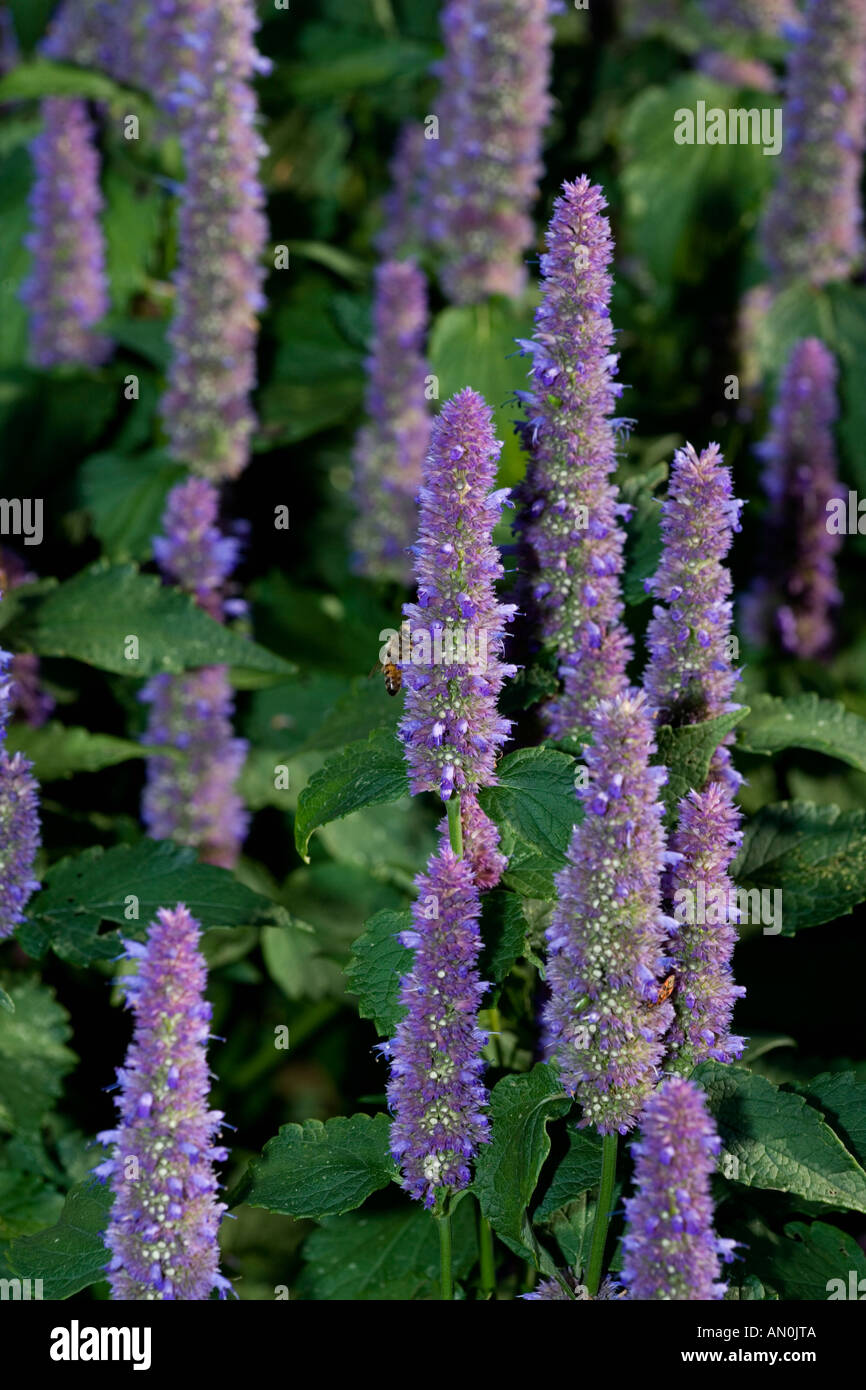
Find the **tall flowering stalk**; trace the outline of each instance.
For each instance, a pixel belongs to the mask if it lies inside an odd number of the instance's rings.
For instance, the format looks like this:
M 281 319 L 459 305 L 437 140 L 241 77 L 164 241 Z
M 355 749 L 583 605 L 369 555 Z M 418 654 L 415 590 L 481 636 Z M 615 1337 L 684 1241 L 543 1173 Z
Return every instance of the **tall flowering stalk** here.
M 838 411 L 836 392 L 837 369 L 833 356 L 820 340 L 811 337 L 796 344 L 786 365 L 772 417 L 771 433 L 761 450 L 765 463 L 763 486 L 770 503 L 767 571 L 743 605 L 743 617 L 751 637 L 758 643 L 774 637 L 786 652 L 804 658 L 818 658 L 831 648 L 834 634 L 832 611 L 842 600 L 836 581 L 835 557 L 842 538 L 828 530 L 828 502 L 841 495 L 833 430 Z
M 866 139 L 866 10 L 860 0 L 806 0 L 801 26 L 793 33 L 787 71 L 783 150 L 780 157 L 778 181 L 768 205 L 763 227 L 764 253 L 777 285 L 801 277 L 816 286 L 847 277 L 863 257 L 862 211 L 859 193 Z
M 186 170 L 186 181 L 179 212 L 175 311 L 168 337 L 172 350 L 168 388 L 161 407 L 172 455 L 211 479 L 235 478 L 247 464 L 254 419 L 248 399 L 255 380 L 256 315 L 264 306 L 262 261 L 267 231 L 257 165 L 266 149 L 257 131 L 256 101 L 251 83 L 254 73 L 268 69 L 254 47 L 255 7 L 250 0 L 182 0 L 155 16 L 154 58 L 162 70 L 156 84 L 164 106 L 177 117 Z
M 585 754 L 589 772 L 588 785 L 577 790 L 585 816 L 574 828 L 567 863 L 557 878 L 557 902 L 547 934 L 549 1000 L 542 1015 L 546 1053 L 558 1068 L 565 1089 L 579 1101 L 582 1109 L 581 1127 L 592 1124 L 604 1135 L 625 1133 L 636 1124 L 656 1081 L 664 1051 L 663 1036 L 674 1015 L 670 1002 L 656 1002 L 669 961 L 666 955 L 667 920 L 662 912 L 661 875 L 667 862 L 658 789 L 666 777 L 665 769 L 649 765 L 655 747 L 650 713 L 643 692 L 628 690 L 616 698 L 599 702 L 589 715 L 593 741 Z
M 667 495 L 662 507 L 662 559 L 655 576 L 645 586 L 661 602 L 656 604 L 646 633 L 650 656 L 644 677 L 644 688 L 659 724 L 684 725 L 698 722 L 736 709 L 731 697 L 741 674 L 732 661 L 730 574 L 723 561 L 740 526 L 741 501 L 733 497 L 731 473 L 714 443 L 699 455 L 689 443 L 675 454 Z M 721 745 L 714 759 L 713 776 L 724 778 L 734 791 L 742 781 L 731 765 L 729 749 Z
M 500 445 L 494 438 L 491 411 L 480 396 L 467 387 L 446 403 L 433 425 L 419 499 L 419 532 L 415 555 L 418 602 L 406 604 L 403 611 L 411 630 L 411 660 L 402 662 L 406 702 L 400 728 L 413 794 L 431 790 L 447 801 L 453 793 L 495 783 L 495 759 L 510 730 L 510 723 L 497 713 L 497 699 L 505 678 L 516 670 L 501 660 L 505 630 L 514 606 L 497 603 L 494 584 L 504 571 L 491 535 L 507 490 L 493 491 Z
M 373 320 L 373 348 L 367 362 L 367 423 L 360 429 L 355 448 L 355 502 L 358 513 L 352 534 L 356 570 L 375 578 L 391 578 L 407 584 L 413 572 L 409 550 L 417 527 L 416 497 L 421 483 L 422 464 L 430 437 L 431 420 L 425 396 L 427 369 L 423 354 L 428 322 L 426 284 L 422 272 L 411 261 L 386 261 L 376 269 Z
M 714 1232 L 710 1180 L 721 1145 L 700 1089 L 691 1081 L 672 1077 L 650 1098 L 643 1121 L 641 1139 L 630 1146 L 635 1157 L 636 1195 L 625 1202 L 627 1227 L 623 1242 L 625 1257 L 621 1275 L 630 1299 L 662 1301 L 722 1300 L 727 1286 L 720 1280 L 721 1261 L 731 1261 L 735 1242 L 719 1238 Z
M 477 1013 L 485 987 L 476 969 L 482 943 L 478 927 L 480 901 L 470 862 L 456 856 L 445 839 L 417 880 L 418 897 L 413 907 L 413 928 L 400 939 L 415 950 L 412 970 L 401 980 L 400 999 L 406 1011 L 393 1040 L 382 1047 L 392 1064 L 387 1096 L 394 1118 L 391 1130 L 391 1151 L 402 1170 L 402 1187 L 430 1208 L 445 1191 L 465 1188 L 471 1179 L 470 1160 L 487 1137 L 486 1092 L 480 1077 L 485 1066 L 480 1054 L 488 1038 L 477 1026 Z
M 142 811 L 149 835 L 195 847 L 204 861 L 233 868 L 246 832 L 248 816 L 234 787 L 246 756 L 246 741 L 232 737 L 233 696 L 226 667 L 212 666 L 181 675 L 161 674 L 151 678 L 138 697 L 151 706 L 145 741 L 174 748 L 180 756 L 156 755 L 149 759 Z M 166 579 L 193 595 L 204 609 L 217 619 L 223 616 L 222 585 L 234 567 L 239 547 L 235 538 L 223 536 L 216 525 L 219 504 L 216 489 L 204 479 L 193 478 L 170 492 L 163 522 L 165 535 L 155 541 L 154 549 Z
M 10 936 L 24 919 L 24 910 L 30 897 L 40 886 L 33 876 L 33 864 L 40 841 L 38 802 L 38 786 L 32 775 L 32 764 L 20 753 L 10 754 L 5 747 L 0 747 L 0 939 Z M 0 745 L 5 741 L 13 694 L 11 674 L 12 656 L 0 648 Z
M 446 53 L 440 66 L 439 141 L 432 181 L 432 237 L 442 258 L 441 282 L 449 299 L 460 304 L 481 301 L 493 292 L 519 297 L 528 278 L 522 257 L 534 238 L 529 212 L 537 194 L 542 132 L 550 112 L 549 82 L 552 36 L 550 0 L 449 0 L 441 16 Z
M 110 352 L 110 341 L 95 328 L 108 311 L 109 301 L 105 270 L 105 246 L 100 220 L 103 203 L 99 183 L 99 158 L 94 141 L 94 130 L 84 100 L 51 96 L 41 103 L 42 129 L 32 146 L 35 177 L 30 196 L 31 230 L 25 240 L 33 258 L 30 274 L 21 293 L 30 310 L 30 353 L 34 364 L 43 368 L 61 364 L 99 365 Z
M 624 535 L 619 519 L 627 513 L 610 478 L 616 464 L 616 402 L 623 388 L 615 379 L 618 357 L 612 350 L 615 339 L 610 317 L 612 243 L 602 190 L 584 177 L 563 185 L 547 234 L 547 253 L 541 257 L 542 299 L 535 315 L 535 337 L 521 346 L 532 355 L 532 392 L 522 394 L 529 419 L 520 428 L 530 461 L 521 494 L 520 528 L 529 566 L 527 604 L 536 608 L 543 642 L 555 650 L 564 691 L 545 711 L 551 735 L 560 739 L 586 726 L 589 709 L 595 700 L 615 696 L 625 688 L 630 639 L 622 623 L 621 579 Z
M 676 924 L 669 947 L 675 973 L 674 1018 L 667 1039 L 671 1065 L 686 1075 L 697 1063 L 710 1059 L 727 1063 L 739 1058 L 744 1050 L 745 1040 L 730 1031 L 734 1001 L 745 994 L 744 988 L 734 984 L 732 970 L 738 913 L 734 899 L 735 889 L 728 872 L 742 841 L 738 814 L 726 785 L 711 782 L 704 792 L 692 790 L 679 804 L 678 825 L 672 848 L 678 857 L 670 875 L 674 919 Z
M 123 1067 L 118 1070 L 117 1127 L 98 1136 L 111 1156 L 95 1170 L 101 1179 L 109 1179 L 115 1198 L 105 1241 L 112 1255 L 107 1270 L 113 1299 L 126 1301 L 169 1300 L 207 1300 L 214 1289 L 224 1298 L 231 1285 L 219 1272 L 218 1228 L 225 1205 L 217 1200 L 218 1183 L 213 1164 L 228 1157 L 227 1150 L 215 1144 L 224 1115 L 208 1108 L 210 1074 L 205 1053 L 212 1007 L 203 999 L 208 971 L 200 948 L 200 926 L 183 904 L 172 910 L 159 909 L 149 928 L 146 944 L 124 941 L 126 958 L 137 970 L 120 981 L 134 1018 L 134 1033 Z

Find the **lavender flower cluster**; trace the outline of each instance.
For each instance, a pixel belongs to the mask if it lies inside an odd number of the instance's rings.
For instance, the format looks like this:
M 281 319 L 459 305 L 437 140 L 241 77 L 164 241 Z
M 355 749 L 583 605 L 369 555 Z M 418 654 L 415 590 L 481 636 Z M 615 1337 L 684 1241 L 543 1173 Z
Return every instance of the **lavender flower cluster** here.
M 214 1289 L 223 1298 L 232 1286 L 219 1272 L 218 1228 L 225 1205 L 219 1201 L 214 1164 L 228 1157 L 227 1150 L 215 1144 L 224 1115 L 208 1108 L 209 1071 L 205 1052 L 212 1009 L 203 996 L 207 973 L 200 947 L 200 926 L 182 903 L 172 910 L 159 909 L 149 928 L 146 943 L 124 941 L 126 958 L 136 971 L 121 978 L 126 1001 L 134 1016 L 134 1033 L 123 1067 L 118 1070 L 117 1126 L 97 1136 L 111 1154 L 94 1172 L 111 1184 L 115 1199 L 105 1241 L 112 1255 L 107 1270 L 114 1300 L 207 1300 Z
M 232 736 L 233 695 L 226 668 L 214 665 L 181 675 L 161 674 L 150 679 L 138 697 L 151 706 L 145 741 L 177 750 L 177 757 L 160 753 L 148 759 L 147 782 L 141 806 L 149 835 L 195 847 L 204 861 L 229 868 L 235 864 L 248 824 L 248 815 L 234 786 L 245 761 L 247 742 Z M 211 616 L 220 620 L 224 614 L 221 587 L 237 562 L 237 538 L 222 535 L 216 524 L 218 513 L 218 494 L 212 483 L 193 477 L 170 492 L 163 521 L 165 535 L 155 541 L 154 550 L 166 578 L 190 593 Z
M 541 134 L 551 110 L 548 89 L 552 35 L 549 0 L 449 0 L 441 16 L 446 53 L 438 69 L 440 81 L 439 139 L 429 183 L 432 238 L 442 260 L 441 280 L 446 294 L 454 303 L 473 303 L 495 292 L 515 297 L 522 293 L 528 277 L 521 256 L 533 240 L 533 228 L 529 215 L 539 177 Z
M 565 186 L 556 202 L 547 238 L 548 252 L 541 258 L 542 300 L 536 312 L 534 338 L 521 346 L 532 355 L 533 392 L 521 393 L 529 417 L 520 429 L 528 456 L 527 477 L 520 491 L 521 509 L 519 524 L 526 552 L 525 562 L 532 577 L 525 600 L 536 609 L 543 641 L 555 650 L 564 691 L 545 712 L 551 736 L 561 739 L 586 726 L 589 709 L 596 699 L 613 697 L 625 688 L 630 639 L 622 623 L 623 606 L 620 589 L 624 536 L 620 521 L 627 513 L 609 477 L 616 466 L 616 421 L 612 417 L 622 387 L 615 379 L 617 366 L 610 312 L 612 242 L 602 191 L 585 177 Z
M 0 648 L 0 939 L 10 936 L 24 919 L 24 909 L 33 892 L 40 886 L 33 876 L 33 865 L 40 842 L 38 788 L 32 773 L 32 764 L 19 752 L 12 754 L 4 747 L 14 693 L 11 654 Z
M 785 134 L 777 185 L 770 199 L 763 226 L 764 251 L 774 279 L 780 286 L 799 276 L 816 286 L 847 277 L 863 256 L 860 186 L 866 142 L 866 9 L 859 0 L 806 0 L 801 23 L 793 30 L 786 82 L 786 100 L 783 117 Z
M 836 579 L 835 559 L 842 538 L 828 529 L 828 502 L 841 495 L 833 428 L 838 413 L 835 358 L 818 338 L 808 338 L 795 344 L 783 373 L 769 437 L 760 450 L 765 463 L 762 484 L 769 501 L 767 569 L 743 604 L 743 620 L 751 638 L 760 644 L 775 636 L 784 651 L 805 659 L 821 657 L 831 648 L 834 635 L 832 612 L 842 602 Z
M 644 1114 L 641 1140 L 630 1145 L 635 1159 L 636 1195 L 625 1202 L 627 1229 L 623 1242 L 625 1258 L 621 1273 L 630 1299 L 664 1301 L 711 1301 L 723 1298 L 727 1286 L 720 1280 L 720 1262 L 732 1260 L 735 1244 L 714 1234 L 710 1179 L 721 1146 L 699 1087 L 683 1078 L 671 1078 L 652 1096 Z
M 369 419 L 359 433 L 355 448 L 355 499 L 358 515 L 352 532 L 356 569 L 361 573 L 408 582 L 413 572 L 408 547 L 415 530 L 417 494 L 421 484 L 422 465 L 430 437 L 431 420 L 426 398 L 427 370 L 423 355 L 428 320 L 426 286 L 422 272 L 411 261 L 386 261 L 377 269 L 373 317 L 373 347 L 368 363 L 366 408 Z
M 600 701 L 589 714 L 593 744 L 585 752 L 589 773 L 588 784 L 577 791 L 585 817 L 575 826 L 565 866 L 557 878 L 557 902 L 547 934 L 549 999 L 542 1018 L 546 1053 L 557 1064 L 565 1089 L 582 1104 L 582 1125 L 593 1124 L 603 1133 L 626 1132 L 636 1123 L 656 1082 L 664 1051 L 663 1037 L 674 1016 L 670 1002 L 655 1003 L 670 962 L 665 950 L 669 923 L 662 911 L 661 873 L 667 862 L 658 789 L 666 777 L 665 769 L 649 765 L 654 746 L 650 711 L 643 693 L 629 689 L 615 699 Z
M 503 638 L 514 607 L 497 602 L 494 585 L 503 570 L 490 533 L 508 490 L 493 491 L 500 446 L 494 437 L 490 408 L 468 387 L 446 403 L 434 423 L 419 496 L 418 541 L 415 553 L 418 601 L 403 606 L 413 637 L 413 660 L 402 663 L 406 701 L 400 726 L 412 793 L 435 791 L 446 801 L 452 794 L 493 784 L 495 757 L 508 736 L 511 724 L 497 713 L 497 698 L 506 677 L 515 673 L 514 666 L 502 662 Z M 458 659 L 436 661 L 435 642 L 462 629 L 472 634 L 476 663 Z M 426 635 L 428 651 L 418 658 L 420 634 Z

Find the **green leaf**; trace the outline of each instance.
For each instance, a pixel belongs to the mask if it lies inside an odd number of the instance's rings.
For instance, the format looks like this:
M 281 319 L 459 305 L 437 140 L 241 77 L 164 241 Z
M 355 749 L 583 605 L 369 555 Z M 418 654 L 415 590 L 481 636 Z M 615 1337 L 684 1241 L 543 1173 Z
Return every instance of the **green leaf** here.
M 278 909 L 266 898 L 245 886 L 230 871 L 198 862 L 194 849 L 167 842 L 144 839 L 132 846 L 121 845 L 105 850 L 98 846 L 57 862 L 45 875 L 44 887 L 30 902 L 27 925 L 19 929 L 18 938 L 30 955 L 42 955 L 49 946 L 62 958 L 78 966 L 119 955 L 118 933 L 99 934 L 100 924 L 106 920 L 123 926 L 125 934 L 139 937 L 159 907 L 172 908 L 182 901 L 204 928 L 249 925 L 273 919 Z M 137 919 L 127 917 L 132 898 L 137 898 Z
M 600 1180 L 602 1147 L 601 1137 L 593 1130 L 582 1130 L 571 1128 L 568 1132 L 568 1149 L 558 1166 L 534 1213 L 534 1221 L 543 1221 L 556 1211 L 577 1200 L 584 1193 L 598 1186 Z
M 123 95 L 125 91 L 103 73 L 41 59 L 27 63 L 20 63 L 0 80 L 0 103 L 31 99 L 39 99 L 49 96 L 76 96 L 98 101 L 110 101 Z
M 471 386 L 482 395 L 492 409 L 497 438 L 504 442 L 498 476 L 502 485 L 515 485 L 525 472 L 525 461 L 512 424 L 518 412 L 514 403 L 514 391 L 526 387 L 527 361 L 518 355 L 514 339 L 529 338 L 532 333 L 532 313 L 529 305 L 518 306 L 501 297 L 478 305 L 445 308 L 437 315 L 432 325 L 429 347 L 430 371 L 438 377 L 440 399 L 445 400 L 464 387 Z
M 731 91 L 702 74 L 688 72 L 662 85 L 644 86 L 627 108 L 622 122 L 623 192 L 630 241 L 646 260 L 656 281 L 656 294 L 664 299 L 669 295 L 677 273 L 687 267 L 693 276 L 712 250 L 728 249 L 732 233 L 740 233 L 757 211 L 763 194 L 772 177 L 774 160 L 765 156 L 761 145 L 679 145 L 674 141 L 675 113 L 682 108 L 696 109 L 697 102 L 729 109 Z M 774 107 L 778 101 L 773 95 L 749 93 L 750 108 Z M 717 228 L 719 206 L 724 209 L 723 227 Z
M 8 995 L 14 1005 L 14 1012 L 0 1011 L 0 1129 L 10 1133 L 34 1135 L 62 1091 L 62 1077 L 74 1067 L 77 1056 L 65 1045 L 71 1036 L 67 1012 L 57 1002 L 51 989 L 30 977 L 14 980 L 7 977 Z
M 702 790 L 706 783 L 711 760 L 723 738 L 749 711 L 744 707 L 698 723 L 673 728 L 667 724 L 659 728 L 656 735 L 657 751 L 653 761 L 664 764 L 668 769 L 668 780 L 661 790 L 661 796 L 666 807 L 668 824 L 675 823 L 679 801 L 692 789 Z
M 782 935 L 792 935 L 800 928 L 819 925 L 848 913 L 866 897 L 866 811 L 840 811 L 838 807 L 819 805 L 802 800 L 765 805 L 748 821 L 740 853 L 731 873 L 739 888 L 781 890 L 783 911 Z
M 705 1062 L 696 1068 L 692 1078 L 704 1088 L 724 1147 L 719 1162 L 722 1173 L 730 1172 L 731 1179 L 744 1185 L 784 1192 L 814 1202 L 866 1213 L 866 1173 L 820 1116 L 802 1097 L 781 1090 L 768 1079 L 733 1065 Z
M 325 763 L 324 767 L 314 774 L 300 795 L 295 823 L 295 843 L 299 853 L 307 862 L 309 841 L 316 828 L 342 818 L 366 806 L 398 800 L 407 794 L 407 772 L 400 745 L 391 730 L 375 730 L 367 740 L 351 744 Z
M 481 926 L 484 945 L 480 963 L 481 978 L 499 986 L 506 978 L 516 961 L 525 954 L 529 925 L 524 914 L 521 900 L 514 892 L 493 891 L 482 896 L 482 921 Z
M 566 1114 L 572 1105 L 552 1068 L 539 1062 L 528 1074 L 506 1076 L 492 1090 L 490 1103 L 491 1141 L 482 1147 L 476 1163 L 476 1174 L 472 1189 L 478 1197 L 483 1213 L 505 1244 L 523 1259 L 531 1260 L 540 1269 L 552 1274 L 551 1260 L 533 1233 L 527 1211 L 550 1146 L 547 1123 Z
M 7 1156 L 3 1155 L 4 1162 L 0 1170 L 0 1240 L 7 1240 L 11 1237 L 29 1235 L 51 1225 L 59 1219 L 64 1200 L 62 1195 L 39 1175 L 13 1170 L 6 1166 Z
M 782 698 L 761 694 L 753 699 L 751 710 L 738 729 L 738 744 L 751 753 L 770 755 L 791 746 L 817 751 L 838 759 L 862 771 L 866 771 L 866 719 L 848 710 L 838 702 L 819 698 L 814 692 Z
M 161 520 L 168 491 L 186 476 L 186 469 L 175 463 L 161 449 L 132 457 L 110 452 L 93 455 L 83 465 L 79 476 L 82 502 L 90 514 L 93 527 L 107 557 L 113 561 L 133 560 L 147 563 L 152 557 L 152 541 L 161 529 Z
M 806 1082 L 797 1084 L 795 1088 L 814 1108 L 823 1112 L 824 1118 L 862 1165 L 866 1168 L 866 1081 L 859 1079 L 853 1071 L 834 1073 L 824 1073 Z
M 108 1185 L 88 1178 L 69 1192 L 57 1224 L 36 1234 L 15 1239 L 10 1243 L 7 1260 L 15 1275 L 19 1278 L 43 1279 L 43 1298 L 50 1301 L 64 1300 L 105 1278 L 104 1270 L 110 1256 L 101 1237 L 108 1223 L 113 1195 Z
M 501 828 L 507 827 L 517 839 L 548 858 L 563 862 L 574 824 L 580 817 L 580 808 L 575 795 L 575 761 L 569 755 L 546 748 L 530 748 L 520 750 L 502 759 L 497 769 L 497 785 L 483 789 L 478 797 L 482 808 Z
M 215 621 L 198 607 L 192 597 L 161 583 L 158 577 L 139 573 L 132 565 L 110 566 L 101 561 L 33 601 L 25 638 L 39 655 L 75 658 L 98 668 L 138 678 L 162 672 L 178 673 L 201 666 L 223 664 L 233 668 L 236 682 L 293 674 L 294 666 Z M 125 655 L 129 636 L 137 638 L 139 654 L 132 660 Z
M 308 1263 L 300 1283 L 301 1296 L 312 1300 L 379 1301 L 437 1300 L 439 1296 L 439 1240 L 435 1219 L 416 1203 L 408 1203 L 399 1210 L 382 1213 L 359 1213 L 331 1219 L 305 1241 L 304 1254 Z M 459 1201 L 452 1215 L 453 1269 L 456 1280 L 466 1277 L 477 1257 L 475 1214 L 472 1202 Z
M 69 726 L 53 721 L 38 728 L 21 723 L 13 724 L 8 730 L 6 743 L 10 752 L 20 752 L 33 763 L 36 777 L 42 783 L 69 777 L 78 772 L 91 772 L 133 759 L 147 756 L 152 750 L 139 743 L 111 735 L 91 732 L 84 727 Z
M 161 231 L 165 199 L 160 189 L 142 187 L 140 178 L 133 181 L 109 165 L 104 181 L 105 212 L 104 217 L 108 278 L 113 306 L 123 309 L 130 296 L 148 286 L 151 266 Z
M 352 944 L 352 954 L 345 972 L 349 987 L 358 997 L 358 1010 L 361 1017 L 373 1019 L 379 1036 L 392 1037 L 404 1011 L 399 1001 L 400 978 L 411 968 L 413 952 L 399 941 L 398 934 L 411 928 L 412 917 L 409 911 L 382 910 L 374 915 L 365 925 L 364 933 Z
M 758 1264 L 760 1276 L 778 1290 L 783 1299 L 798 1301 L 821 1301 L 851 1298 L 850 1276 L 853 1271 L 855 1288 L 853 1296 L 858 1299 L 863 1296 L 857 1286 L 860 1280 L 866 1278 L 866 1255 L 852 1236 L 826 1223 L 814 1222 L 810 1224 L 795 1222 L 784 1226 L 785 1238 L 760 1257 Z
M 521 844 L 516 845 L 512 851 L 507 840 L 503 835 L 502 850 L 509 854 L 508 866 L 503 876 L 503 885 L 522 897 L 550 900 L 556 897 L 555 875 L 564 867 L 564 855 L 548 856 Z
M 343 993 L 343 974 L 337 963 L 323 955 L 315 928 L 295 918 L 281 925 L 263 928 L 261 934 L 262 954 L 269 974 L 290 1000 L 338 997 Z
M 387 1186 L 398 1174 L 389 1150 L 390 1118 L 383 1112 L 371 1118 L 364 1114 L 331 1119 L 325 1123 L 316 1120 L 284 1125 L 265 1146 L 261 1158 L 251 1160 L 231 1204 L 242 1202 L 299 1219 L 319 1220 L 348 1212 L 362 1205 L 371 1194 Z
M 302 101 L 340 95 L 354 95 L 360 89 L 370 86 L 388 86 L 396 81 L 423 77 L 434 55 L 430 47 L 408 40 L 393 40 L 371 43 L 359 38 L 353 51 L 336 55 L 320 63 L 308 61 L 289 70 L 290 89 L 294 97 Z

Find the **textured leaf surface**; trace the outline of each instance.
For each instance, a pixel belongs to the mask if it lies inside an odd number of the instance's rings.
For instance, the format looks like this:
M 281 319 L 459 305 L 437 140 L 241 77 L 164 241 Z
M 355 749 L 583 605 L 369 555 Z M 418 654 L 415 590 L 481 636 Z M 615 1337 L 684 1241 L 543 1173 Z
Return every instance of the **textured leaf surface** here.
M 350 744 L 327 762 L 310 780 L 299 796 L 295 827 L 295 842 L 299 853 L 306 859 L 310 839 L 315 829 L 367 806 L 397 800 L 407 794 L 407 773 L 400 746 L 392 731 L 375 730 L 366 741 Z
M 731 873 L 739 887 L 782 890 L 782 935 L 790 935 L 800 928 L 819 925 L 850 912 L 857 903 L 866 900 L 866 812 L 859 810 L 840 811 L 836 806 L 818 805 L 801 800 L 765 805 L 746 823 L 743 846 Z
M 783 698 L 761 694 L 752 700 L 750 711 L 738 729 L 738 742 L 746 751 L 770 755 L 791 746 L 822 752 L 862 771 L 866 771 L 866 719 L 848 710 L 836 701 L 821 699 L 814 692 Z
M 797 1095 L 782 1091 L 766 1078 L 737 1067 L 708 1062 L 698 1066 L 692 1076 L 707 1092 L 710 1109 L 715 1117 L 724 1150 L 719 1164 L 723 1173 L 730 1164 L 727 1154 L 735 1161 L 731 1179 L 748 1186 L 782 1191 L 815 1202 L 866 1212 L 866 1173 L 817 1111 Z
M 323 1123 L 317 1120 L 282 1126 L 278 1134 L 266 1144 L 260 1159 L 252 1159 L 232 1203 L 244 1202 L 299 1219 L 316 1219 L 343 1214 L 360 1206 L 372 1193 L 388 1185 L 397 1173 L 388 1148 L 390 1121 L 388 1116 L 357 1114 L 351 1117 L 338 1117 Z
M 372 1019 L 380 1036 L 392 1037 L 403 1012 L 399 999 L 400 977 L 410 969 L 413 953 L 398 940 L 398 934 L 410 928 L 412 919 L 409 911 L 384 910 L 377 913 L 366 923 L 364 932 L 353 944 L 351 958 L 345 972 L 350 989 L 357 995 L 360 1017 Z
M 473 1186 L 485 1215 L 501 1239 L 520 1257 L 531 1260 L 540 1268 L 548 1269 L 549 1259 L 532 1232 L 527 1210 L 550 1147 L 547 1125 L 550 1120 L 566 1114 L 571 1105 L 552 1069 L 544 1064 L 537 1064 L 529 1074 L 505 1076 L 493 1089 L 490 1102 L 491 1140 L 479 1152 Z
M 105 1278 L 104 1269 L 109 1257 L 101 1235 L 108 1223 L 112 1199 L 111 1188 L 89 1178 L 70 1190 L 57 1224 L 37 1234 L 18 1238 L 10 1242 L 6 1260 L 17 1277 L 43 1280 L 43 1299 L 48 1300 L 64 1300 Z

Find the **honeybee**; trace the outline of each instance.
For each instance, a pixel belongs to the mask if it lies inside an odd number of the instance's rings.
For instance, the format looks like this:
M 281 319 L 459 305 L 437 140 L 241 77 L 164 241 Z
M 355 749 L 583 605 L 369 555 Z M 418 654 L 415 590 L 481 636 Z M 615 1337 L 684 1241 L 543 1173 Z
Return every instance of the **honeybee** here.
M 378 668 L 384 676 L 385 688 L 389 696 L 396 696 L 402 687 L 402 669 L 397 663 L 400 653 L 400 638 L 394 635 L 381 651 L 379 665 L 370 672 L 371 677 Z M 403 623 L 401 631 L 408 638 L 408 624 Z
M 650 1001 L 650 1007 L 656 1007 L 667 1001 L 673 993 L 676 981 L 675 976 L 672 972 L 666 978 L 661 985 L 657 997 Z
M 385 688 L 389 696 L 395 696 L 400 691 L 402 684 L 402 671 L 394 662 L 388 661 L 383 664 L 382 669 L 384 677 Z

